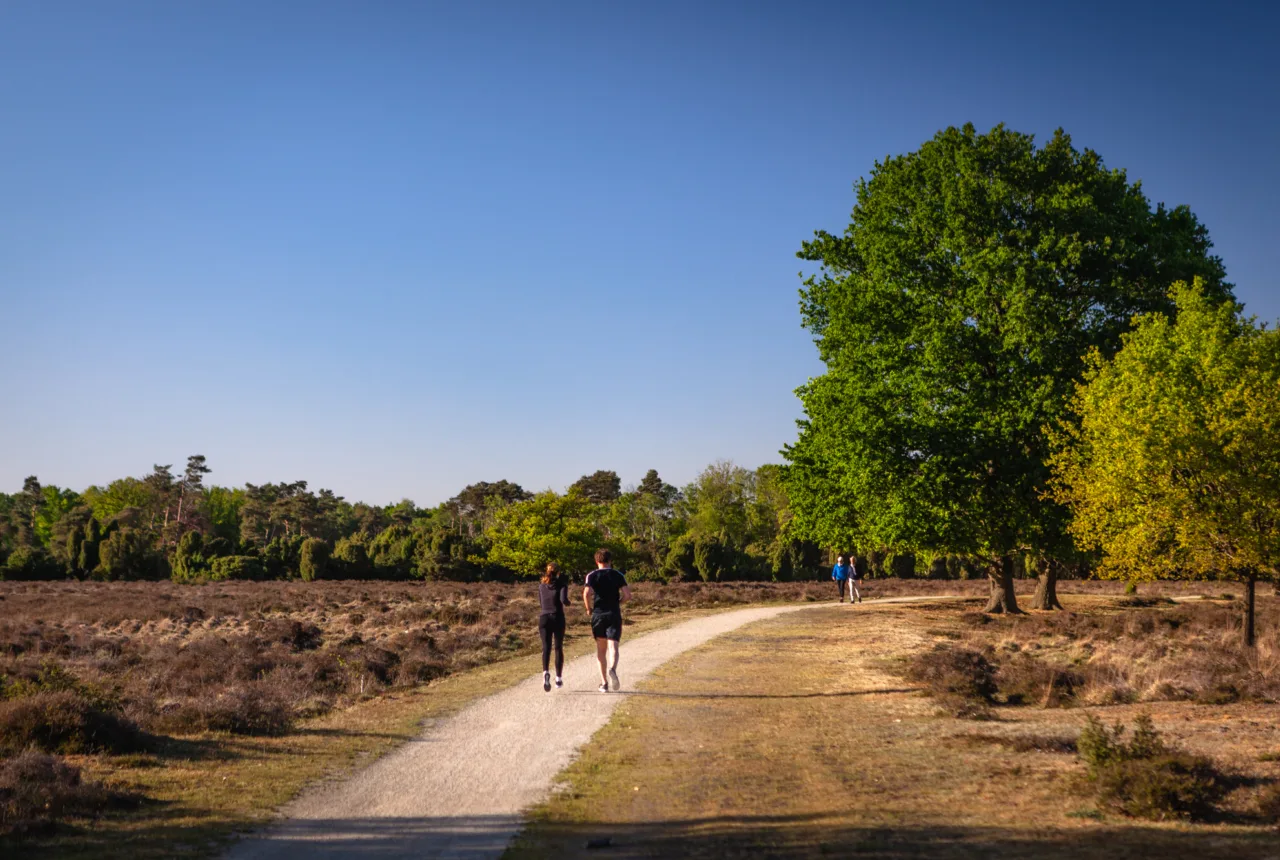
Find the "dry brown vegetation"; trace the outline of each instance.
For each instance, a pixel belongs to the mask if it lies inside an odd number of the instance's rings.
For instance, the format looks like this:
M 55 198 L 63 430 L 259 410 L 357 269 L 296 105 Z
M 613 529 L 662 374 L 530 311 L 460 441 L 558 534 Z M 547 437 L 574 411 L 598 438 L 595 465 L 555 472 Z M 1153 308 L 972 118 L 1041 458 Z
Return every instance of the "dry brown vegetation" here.
M 1264 598 L 1258 604 L 1258 645 L 1251 650 L 1240 647 L 1241 611 L 1235 600 L 1176 602 L 1170 599 L 1122 598 L 1106 605 L 1077 607 L 1077 611 L 1038 613 L 1002 618 L 969 611 L 959 616 L 954 627 L 943 631 L 935 649 L 916 656 L 908 672 L 954 702 L 958 696 L 973 702 L 1057 706 L 1079 706 L 1158 701 L 1191 701 L 1213 704 L 1280 701 L 1280 601 Z M 976 686 L 974 675 L 985 671 L 988 683 Z
M 967 615 L 974 604 L 924 602 L 910 605 L 839 607 L 785 616 L 719 639 L 668 664 L 628 699 L 567 774 L 567 787 L 539 809 L 507 860 L 597 856 L 587 845 L 609 840 L 609 856 L 623 858 L 873 856 L 883 858 L 1053 858 L 1083 860 L 1169 856 L 1260 860 L 1274 855 L 1277 798 L 1280 794 L 1280 733 L 1273 705 L 1251 702 L 1212 704 L 1189 700 L 1091 706 L 1088 710 L 1042 706 L 1042 697 L 1017 706 L 992 693 L 986 722 L 954 719 L 901 675 L 912 655 L 931 652 L 936 644 L 983 649 L 975 630 L 1004 630 L 994 641 L 1003 643 L 1014 625 L 1041 621 L 1020 617 L 978 627 Z M 1135 727 L 1146 712 L 1163 745 L 1146 758 L 1175 780 L 1152 781 L 1149 771 L 1126 763 L 1091 782 L 1078 748 L 1088 712 Z M 1147 609 L 1116 606 L 1116 598 L 1078 597 L 1066 602 L 1076 613 L 1129 616 Z M 1126 813 L 1168 803 L 1170 794 L 1184 806 L 1166 821 L 1144 821 Z M 1207 612 L 1188 629 L 1215 629 L 1220 606 L 1196 604 L 1171 611 Z M 999 691 L 998 659 L 987 675 L 962 662 L 971 689 L 988 676 Z M 1201 824 L 1176 817 L 1195 813 L 1211 819 Z
M 229 583 L 197 587 L 162 583 L 0 583 L 0 756 L 11 762 L 27 750 L 74 756 L 172 751 L 171 738 L 203 733 L 289 737 L 298 721 L 341 710 L 391 690 L 403 689 L 531 651 L 536 641 L 537 598 L 532 585 L 424 583 L 338 582 L 330 583 Z M 628 615 L 633 622 L 679 611 L 769 601 L 819 599 L 821 584 L 640 584 Z M 108 806 L 110 792 L 93 793 L 84 781 L 76 803 L 50 803 L 36 819 L 42 826 L 60 814 L 83 815 L 97 802 Z M 0 829 L 31 830 L 24 804 L 13 800 Z M 581 611 L 571 616 L 570 638 L 589 635 Z M 150 759 L 163 766 L 166 754 Z
M 0 583 L 0 756 L 12 761 L 26 750 L 72 756 L 56 764 L 85 769 L 75 802 L 52 802 L 35 819 L 24 819 L 15 800 L 0 828 L 39 829 L 60 815 L 81 816 L 115 805 L 114 794 L 90 778 L 122 778 L 126 795 L 147 793 L 171 771 L 189 769 L 192 782 L 234 747 L 231 736 L 264 738 L 252 754 L 266 760 L 276 754 L 270 740 L 302 737 L 322 714 L 342 714 L 352 705 L 534 650 L 536 599 L 530 585 L 356 582 L 295 583 L 271 582 L 186 586 L 167 583 Z M 834 585 L 821 583 L 639 583 L 627 616 L 642 625 L 678 612 L 764 602 L 834 601 Z M 942 594 L 978 598 L 986 593 L 984 581 L 879 580 L 863 589 L 869 599 Z M 998 646 L 978 642 L 1004 626 L 957 622 L 948 634 L 990 651 Z M 1120 593 L 1115 583 L 1063 583 L 1062 593 Z M 585 619 L 579 611 L 570 616 L 570 642 L 587 638 Z M 202 765 L 190 763 L 192 737 L 198 738 Z M 64 785 L 66 771 L 57 772 L 51 785 Z M 145 766 L 157 777 L 135 778 Z M 1164 586 L 1166 593 L 1188 593 L 1188 589 Z

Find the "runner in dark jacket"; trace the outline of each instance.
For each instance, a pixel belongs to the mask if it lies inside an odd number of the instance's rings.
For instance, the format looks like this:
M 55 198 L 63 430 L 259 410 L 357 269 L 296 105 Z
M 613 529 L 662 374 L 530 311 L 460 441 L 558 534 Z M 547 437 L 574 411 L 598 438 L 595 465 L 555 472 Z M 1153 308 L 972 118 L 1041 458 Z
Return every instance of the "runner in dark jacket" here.
M 542 646 L 543 688 L 549 692 L 551 688 L 551 677 L 549 671 L 550 656 L 554 645 L 555 663 L 555 686 L 559 688 L 563 686 L 562 675 L 564 659 L 563 644 L 566 623 L 565 608 L 569 606 L 568 579 L 562 575 L 558 564 L 552 562 L 547 565 L 538 587 L 540 607 L 540 613 L 538 625 Z
M 611 681 L 614 691 L 621 689 L 617 673 L 622 626 L 621 603 L 631 597 L 630 589 L 622 573 L 611 568 L 611 551 L 601 548 L 594 554 L 598 569 L 588 574 L 583 593 L 584 604 L 591 616 L 591 624 L 597 647 L 597 657 L 601 671 L 602 683 L 599 688 L 599 692 L 609 692 Z

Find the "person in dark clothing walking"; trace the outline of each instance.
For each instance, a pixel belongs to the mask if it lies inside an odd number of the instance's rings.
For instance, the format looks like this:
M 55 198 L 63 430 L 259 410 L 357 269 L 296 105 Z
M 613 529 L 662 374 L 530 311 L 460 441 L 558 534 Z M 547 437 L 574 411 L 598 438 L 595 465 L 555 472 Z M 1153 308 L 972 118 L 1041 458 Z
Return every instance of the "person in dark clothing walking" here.
M 562 575 L 558 564 L 552 562 L 547 565 L 539 583 L 540 614 L 538 624 L 542 647 L 543 687 L 548 693 L 551 688 L 551 677 L 549 671 L 550 658 L 553 646 L 555 658 L 555 686 L 559 688 L 563 686 L 562 675 L 564 660 L 563 642 L 566 625 L 565 608 L 570 605 L 568 593 L 568 578 Z
M 611 552 L 603 548 L 596 551 L 595 558 L 597 569 L 588 574 L 583 593 L 584 604 L 591 617 L 591 625 L 597 648 L 597 654 L 602 680 L 599 692 L 609 692 L 611 683 L 614 691 L 621 689 L 617 673 L 622 626 L 621 603 L 631 598 L 631 592 L 623 574 L 611 567 Z

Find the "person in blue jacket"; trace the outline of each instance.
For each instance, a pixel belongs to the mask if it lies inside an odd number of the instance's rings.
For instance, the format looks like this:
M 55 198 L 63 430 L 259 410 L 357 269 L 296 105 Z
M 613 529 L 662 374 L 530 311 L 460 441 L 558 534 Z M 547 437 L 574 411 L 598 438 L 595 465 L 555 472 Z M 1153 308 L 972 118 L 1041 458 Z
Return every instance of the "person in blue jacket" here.
M 848 557 L 842 554 L 837 557 L 837 562 L 832 571 L 832 579 L 837 583 L 839 595 L 839 602 L 843 603 L 846 591 L 846 585 L 856 574 L 854 570 L 854 566 L 850 563 Z M 850 602 L 853 602 L 851 592 L 850 597 Z

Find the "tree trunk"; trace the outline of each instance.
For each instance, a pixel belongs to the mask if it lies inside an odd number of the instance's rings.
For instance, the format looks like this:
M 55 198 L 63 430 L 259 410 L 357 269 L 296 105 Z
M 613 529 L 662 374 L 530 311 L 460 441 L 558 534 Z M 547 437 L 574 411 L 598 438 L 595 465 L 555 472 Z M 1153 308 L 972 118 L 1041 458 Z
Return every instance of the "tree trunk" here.
M 1039 557 L 1036 561 L 1036 568 L 1038 579 L 1038 585 L 1032 601 L 1032 608 L 1039 610 L 1059 610 L 1063 608 L 1057 597 L 1056 588 L 1058 569 L 1057 564 L 1043 557 Z
M 1014 561 L 1012 554 L 1005 554 L 997 564 L 992 564 L 988 569 L 988 578 L 990 585 L 990 599 L 983 611 L 987 613 L 1000 614 L 1020 614 L 1021 611 L 1017 605 L 1013 579 Z
M 1255 619 L 1256 597 L 1256 574 L 1251 569 L 1247 574 L 1245 594 L 1245 615 L 1243 629 L 1243 645 L 1247 648 L 1255 648 Z

